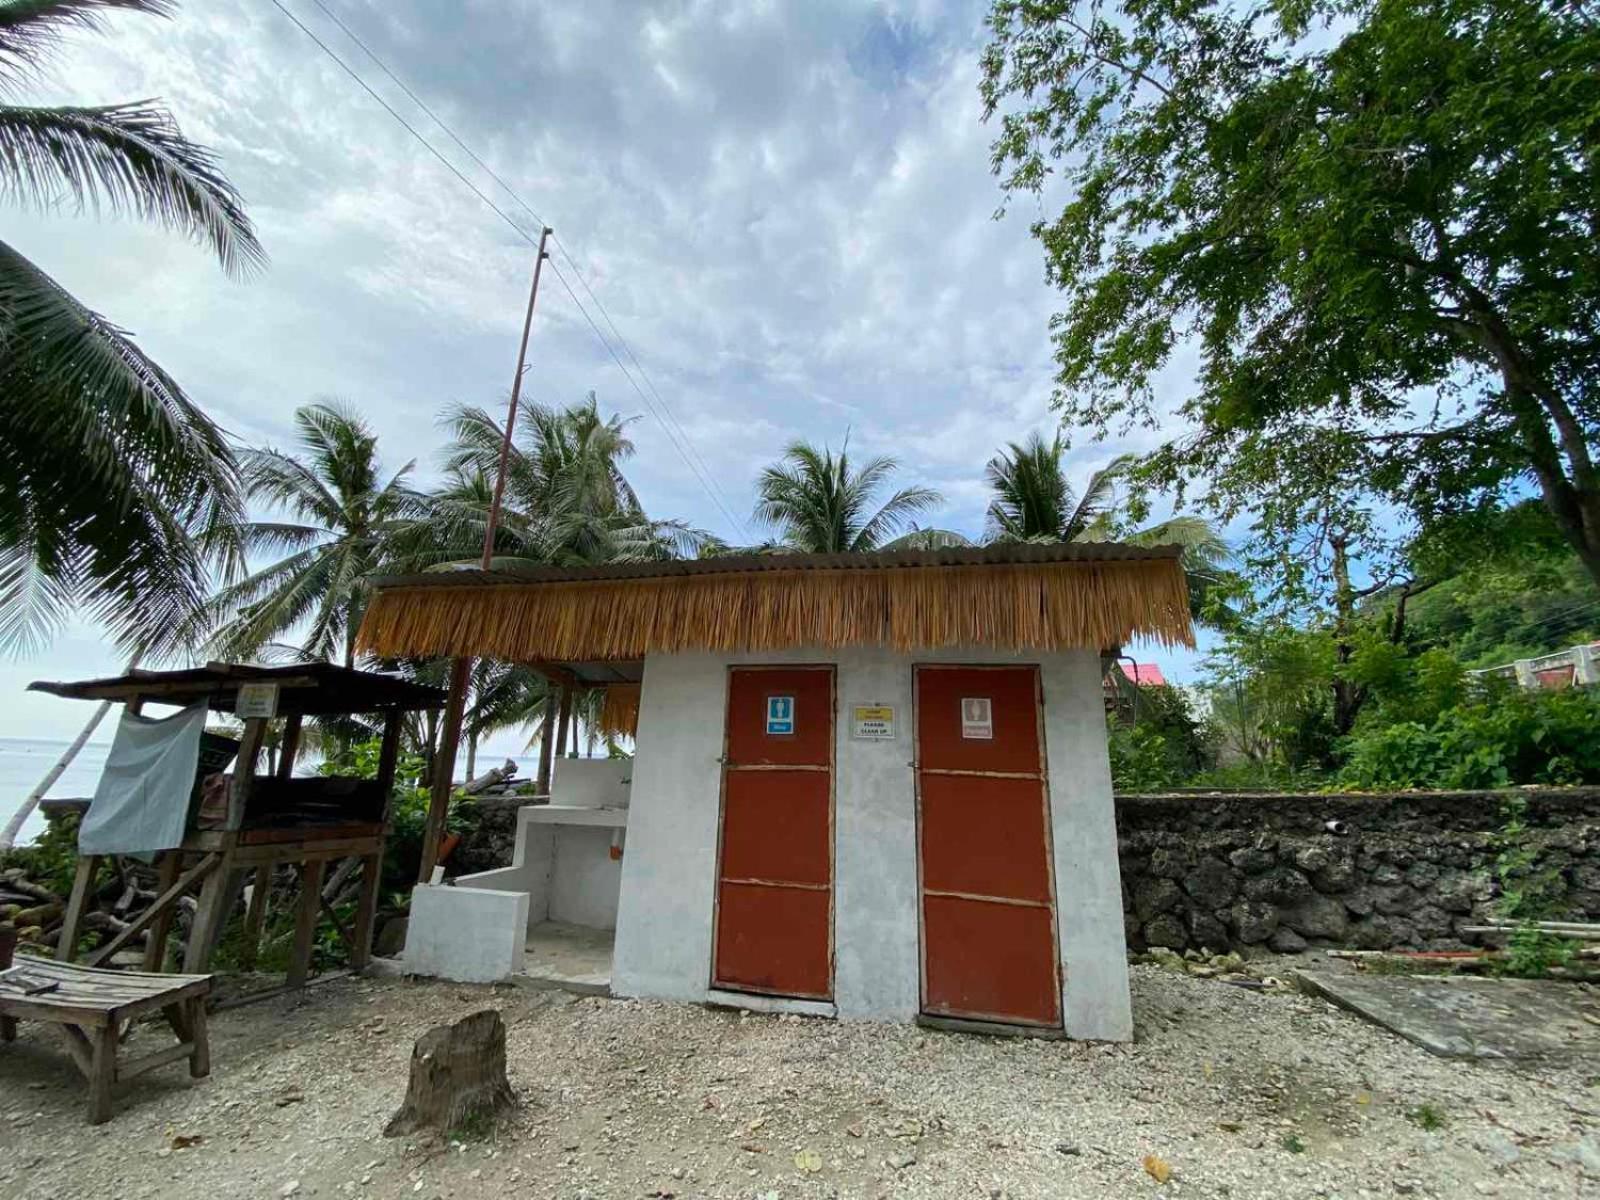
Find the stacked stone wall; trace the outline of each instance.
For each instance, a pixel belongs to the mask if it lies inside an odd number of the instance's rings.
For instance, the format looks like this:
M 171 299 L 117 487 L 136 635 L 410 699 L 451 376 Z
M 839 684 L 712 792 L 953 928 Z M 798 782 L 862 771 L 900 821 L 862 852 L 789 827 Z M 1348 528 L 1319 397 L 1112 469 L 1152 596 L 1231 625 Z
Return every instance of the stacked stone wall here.
M 1492 792 L 1406 793 L 1389 795 L 1179 794 L 1120 796 L 1117 805 L 1126 926 L 1130 947 L 1298 950 L 1314 947 L 1445 949 L 1481 944 L 1461 928 L 1494 916 L 1499 892 L 1494 863 L 1504 847 L 1505 805 L 1513 796 L 1526 804 L 1524 843 L 1538 854 L 1539 867 L 1554 870 L 1567 918 L 1600 921 L 1600 788 L 1530 789 Z

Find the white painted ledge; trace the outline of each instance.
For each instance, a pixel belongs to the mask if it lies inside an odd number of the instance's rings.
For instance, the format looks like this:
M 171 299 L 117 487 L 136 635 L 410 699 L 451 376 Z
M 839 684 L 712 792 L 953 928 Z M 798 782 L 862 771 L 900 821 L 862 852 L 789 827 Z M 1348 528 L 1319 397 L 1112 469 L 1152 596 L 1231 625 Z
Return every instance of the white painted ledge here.
M 602 808 L 555 805 L 525 807 L 518 812 L 528 823 L 623 828 L 627 826 L 628 810 L 623 808 Z

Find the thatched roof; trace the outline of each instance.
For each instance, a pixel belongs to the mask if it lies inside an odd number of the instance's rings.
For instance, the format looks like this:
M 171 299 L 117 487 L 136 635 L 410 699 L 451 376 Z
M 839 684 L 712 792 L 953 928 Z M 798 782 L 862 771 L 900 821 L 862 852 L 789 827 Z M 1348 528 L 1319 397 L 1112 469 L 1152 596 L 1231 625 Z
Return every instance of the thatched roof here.
M 383 657 L 465 655 L 535 663 L 638 659 L 649 653 L 690 650 L 755 651 L 797 647 L 886 646 L 905 651 L 965 646 L 1021 651 L 1114 647 L 1142 636 L 1166 645 L 1194 645 L 1186 585 L 1177 546 L 1135 547 L 1111 543 L 1070 543 L 830 555 L 773 554 L 514 570 L 454 570 L 379 579 L 359 635 L 360 649 Z

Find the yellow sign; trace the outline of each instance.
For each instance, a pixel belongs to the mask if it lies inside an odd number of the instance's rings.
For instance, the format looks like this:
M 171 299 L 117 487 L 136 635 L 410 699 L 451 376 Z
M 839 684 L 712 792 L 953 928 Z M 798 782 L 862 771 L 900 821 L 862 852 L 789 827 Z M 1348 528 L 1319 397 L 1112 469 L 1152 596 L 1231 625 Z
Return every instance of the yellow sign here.
M 896 737 L 895 724 L 895 710 L 893 706 L 881 705 L 857 705 L 852 707 L 852 736 L 857 739 L 866 740 L 892 740 Z

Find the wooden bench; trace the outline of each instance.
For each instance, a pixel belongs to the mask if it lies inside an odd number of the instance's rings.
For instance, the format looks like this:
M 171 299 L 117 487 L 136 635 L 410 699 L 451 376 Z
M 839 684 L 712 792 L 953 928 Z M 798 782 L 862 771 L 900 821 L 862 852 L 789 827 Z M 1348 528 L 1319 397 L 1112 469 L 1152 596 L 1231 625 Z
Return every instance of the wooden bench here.
M 191 1076 L 198 1079 L 210 1074 L 205 1002 L 212 983 L 209 975 L 156 974 L 100 969 L 18 955 L 14 966 L 25 969 L 27 983 L 56 983 L 56 989 L 29 995 L 17 980 L 0 979 L 0 1041 L 14 1041 L 18 1019 L 52 1022 L 62 1027 L 73 1060 L 89 1082 L 88 1119 L 96 1125 L 110 1118 L 112 1085 L 169 1063 L 187 1059 Z M 159 1007 L 178 1038 L 178 1043 L 129 1062 L 119 1063 L 120 1035 L 123 1024 Z

